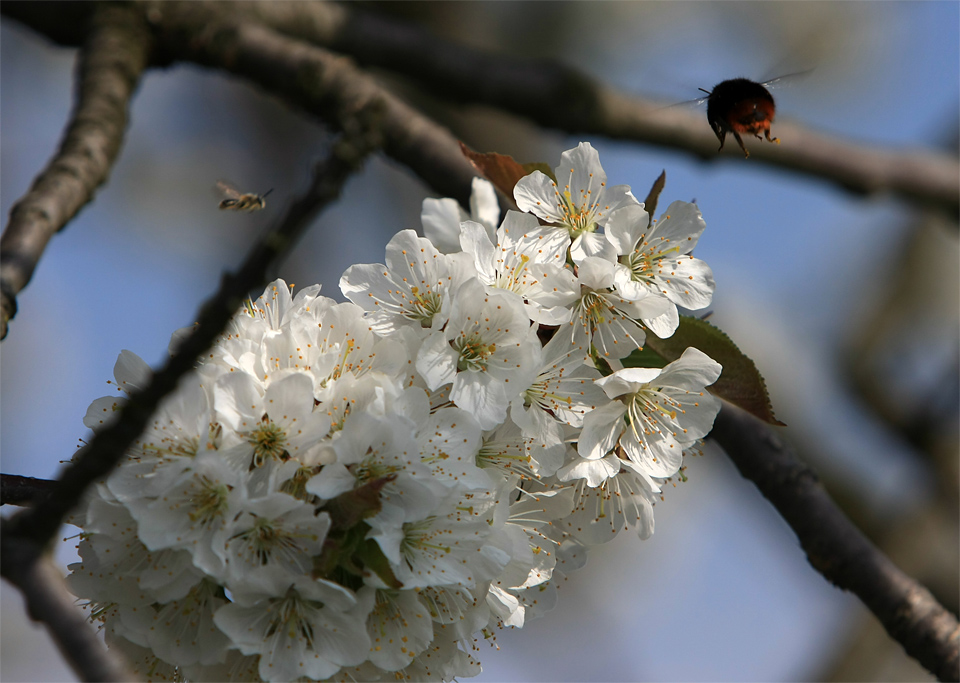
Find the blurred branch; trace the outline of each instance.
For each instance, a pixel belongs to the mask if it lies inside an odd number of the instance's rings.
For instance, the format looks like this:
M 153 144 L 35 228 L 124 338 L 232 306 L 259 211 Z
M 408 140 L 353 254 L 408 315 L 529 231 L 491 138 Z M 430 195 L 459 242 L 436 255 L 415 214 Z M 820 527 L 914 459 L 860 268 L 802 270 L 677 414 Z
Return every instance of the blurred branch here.
M 493 54 L 448 41 L 412 24 L 359 9 L 355 5 L 320 2 L 276 2 L 264 0 L 224 6 L 218 3 L 188 3 L 196 13 L 212 17 L 225 11 L 258 20 L 286 34 L 354 57 L 360 64 L 381 67 L 413 79 L 434 95 L 459 102 L 485 104 L 526 117 L 541 125 L 579 134 L 592 133 L 686 151 L 708 161 L 724 156 L 742 162 L 742 154 L 733 146 L 718 156 L 716 139 L 702 114 L 675 108 L 663 109 L 662 104 L 620 92 L 572 68 L 551 61 Z M 879 150 L 876 145 L 859 145 L 796 125 L 777 122 L 777 132 L 784 141 L 782 145 L 754 144 L 750 163 L 760 162 L 830 181 L 856 194 L 892 193 L 915 202 L 939 208 L 955 218 L 960 212 L 960 163 L 955 156 L 931 151 Z M 180 12 L 180 3 L 148 2 L 152 12 Z
M 35 180 L 30 190 L 12 208 L 9 221 L 0 240 L 0 338 L 6 337 L 9 321 L 17 311 L 16 295 L 27 285 L 48 242 L 92 197 L 96 188 L 105 182 L 119 151 L 127 124 L 129 103 L 148 60 L 151 43 L 149 31 L 142 13 L 129 6 L 102 4 L 95 7 L 88 32 L 79 53 L 76 77 L 76 103 L 57 153 Z M 47 9 L 48 15 L 56 15 L 55 11 Z
M 308 72 L 337 59 L 325 51 L 311 53 L 303 44 L 290 43 L 281 62 L 304 69 L 303 79 L 278 86 L 249 59 L 261 49 L 280 48 L 275 35 L 258 45 L 254 35 L 237 36 L 241 42 L 254 40 L 245 58 L 210 44 L 211 34 L 224 34 L 213 27 L 202 39 L 208 43 L 201 51 L 181 42 L 189 36 L 200 38 L 204 25 L 237 22 L 249 29 L 270 27 L 286 35 L 353 56 L 361 64 L 381 67 L 411 78 L 437 96 L 457 102 L 484 104 L 529 118 L 538 124 L 577 134 L 597 134 L 689 152 L 707 162 L 722 157 L 739 161 L 743 157 L 732 146 L 718 156 L 717 142 L 703 115 L 677 108 L 663 109 L 661 103 L 628 95 L 556 62 L 489 53 L 442 39 L 417 26 L 345 5 L 322 2 L 269 2 L 263 0 L 243 3 L 201 2 L 146 2 L 141 5 L 149 21 L 162 33 L 182 31 L 178 39 L 168 35 L 162 41 L 174 58 L 199 62 L 245 76 L 304 107 L 323 109 Z M 873 145 L 859 145 L 812 131 L 794 123 L 777 123 L 782 145 L 755 144 L 750 163 L 764 163 L 830 181 L 852 192 L 865 195 L 888 193 L 944 211 L 954 219 L 960 214 L 960 161 L 953 155 L 931 151 L 880 150 Z M 416 125 L 399 131 L 404 137 L 387 134 L 386 153 L 414 169 L 442 194 L 460 199 L 462 191 L 450 191 L 442 173 L 424 167 L 413 138 L 439 126 L 416 113 Z M 75 44 L 76 33 L 64 29 L 46 12 L 20 6 L 24 3 L 6 0 L 0 9 L 61 44 Z M 427 136 L 438 159 L 453 163 L 453 151 L 435 135 Z M 358 91 L 377 87 L 374 81 L 357 69 Z M 413 110 L 389 96 L 402 110 Z
M 960 622 L 935 600 L 928 590 L 900 570 L 857 529 L 829 497 L 810 468 L 796 458 L 768 427 L 744 412 L 725 403 L 710 434 L 724 449 L 743 475 L 755 484 L 796 533 L 811 565 L 836 587 L 853 592 L 878 618 L 890 636 L 902 645 L 907 653 L 942 680 L 960 680 Z
M 468 206 L 472 179 L 477 173 L 462 154 L 456 139 L 445 129 L 382 88 L 374 79 L 360 70 L 348 59 L 279 34 L 252 21 L 238 22 L 233 19 L 233 7 L 213 12 L 203 3 L 187 3 L 169 6 L 162 4 L 150 10 L 149 15 L 157 28 L 158 60 L 195 62 L 245 77 L 310 114 L 318 116 L 338 131 L 360 109 L 376 99 L 384 104 L 384 116 L 382 126 L 385 153 L 410 168 L 441 195 L 454 198 Z
M 53 481 L 9 474 L 0 474 L 0 506 L 5 505 L 29 506 L 50 495 L 54 485 Z
M 75 599 L 66 589 L 62 577 L 48 556 L 43 553 L 43 545 L 28 537 L 7 533 L 8 519 L 0 521 L 0 555 L 2 559 L 2 576 L 19 588 L 25 599 L 28 612 L 33 619 L 44 623 L 61 652 L 79 678 L 86 681 L 131 681 L 135 679 L 124 667 L 115 654 L 107 650 L 88 621 L 86 615 L 76 607 Z

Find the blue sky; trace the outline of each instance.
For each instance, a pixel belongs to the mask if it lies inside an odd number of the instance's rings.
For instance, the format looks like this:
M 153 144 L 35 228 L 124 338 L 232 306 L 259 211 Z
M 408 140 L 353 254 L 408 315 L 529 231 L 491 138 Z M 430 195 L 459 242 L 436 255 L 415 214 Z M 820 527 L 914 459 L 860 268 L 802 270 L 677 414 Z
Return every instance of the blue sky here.
M 105 393 L 118 352 L 128 348 L 156 366 L 174 330 L 191 323 L 199 304 L 265 225 L 269 214 L 245 216 L 219 214 L 209 189 L 220 176 L 260 192 L 275 186 L 268 209 L 274 209 L 304 183 L 311 160 L 328 140 L 311 122 L 236 81 L 191 67 L 148 74 L 134 102 L 130 132 L 110 182 L 67 228 L 53 239 L 0 349 L 3 472 L 51 478 L 86 434 L 81 421 L 89 402 Z M 657 534 L 646 543 L 627 537 L 597 551 L 587 567 L 564 584 L 556 617 L 498 637 L 501 652 L 482 652 L 483 680 L 788 680 L 815 676 L 862 607 L 831 587 L 809 568 L 788 528 L 720 453 L 711 450 L 690 468 L 691 480 L 657 506 Z M 857 472 L 864 485 L 883 492 L 890 504 L 910 505 L 928 486 L 907 455 L 846 397 L 833 376 L 833 354 L 850 318 L 881 273 L 876 265 L 898 244 L 913 209 L 886 198 L 864 200 L 823 182 L 735 159 L 705 165 L 685 155 L 593 138 L 611 182 L 632 184 L 641 196 L 664 167 L 669 178 L 662 201 L 697 198 L 708 227 L 696 254 L 711 264 L 718 284 L 714 320 L 757 360 L 791 426 L 818 430 L 827 458 L 817 466 Z M 846 138 L 881 146 L 932 146 L 956 134 L 960 97 L 960 4 L 953 2 L 880 3 L 593 3 L 581 13 L 583 39 L 556 47 L 558 57 L 626 89 L 680 102 L 726 78 L 742 75 L 760 79 L 810 65 L 802 60 L 818 57 L 811 77 L 777 94 L 779 115 Z M 0 207 L 4 216 L 54 150 L 71 103 L 72 51 L 52 48 L 4 20 L 0 58 L 3 92 L 0 102 Z M 417 226 L 424 186 L 390 161 L 375 160 L 348 185 L 342 203 L 324 215 L 279 273 L 300 286 L 322 281 L 325 294 L 339 298 L 338 275 L 352 263 L 381 261 L 386 242 L 396 230 Z M 8 627 L 17 606 L 4 586 L 4 650 L 28 658 L 22 669 L 4 655 L 4 679 L 40 672 L 30 663 L 32 639 Z M 541 147 L 550 166 L 580 139 L 548 134 Z M 522 27 L 512 26 L 503 41 L 522 34 Z M 819 40 L 830 45 L 803 50 Z

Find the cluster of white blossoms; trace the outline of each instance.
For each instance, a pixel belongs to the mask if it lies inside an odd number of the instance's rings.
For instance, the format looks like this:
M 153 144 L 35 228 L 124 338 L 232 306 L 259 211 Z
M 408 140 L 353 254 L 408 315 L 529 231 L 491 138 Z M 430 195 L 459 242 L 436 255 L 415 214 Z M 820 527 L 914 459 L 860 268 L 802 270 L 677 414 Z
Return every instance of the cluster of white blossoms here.
M 501 225 L 493 186 L 477 179 L 470 216 L 449 199 L 424 201 L 423 237 L 404 229 L 387 244 L 385 263 L 352 266 L 340 281 L 346 304 L 319 295 L 319 285 L 293 292 L 281 279 L 241 310 L 194 372 L 184 379 L 119 467 L 93 490 L 73 519 L 83 530 L 69 584 L 102 624 L 108 644 L 124 653 L 137 674 L 149 680 L 448 680 L 479 674 L 477 641 L 547 611 L 554 604 L 556 583 L 585 561 L 585 549 L 632 527 L 643 539 L 653 533 L 653 505 L 664 483 L 711 428 L 720 403 L 704 389 L 720 377 L 720 365 L 693 347 L 663 368 L 623 367 L 622 360 L 644 343 L 645 335 L 671 336 L 679 324 L 677 305 L 696 310 L 710 304 L 715 282 L 707 265 L 690 254 L 705 226 L 696 205 L 676 201 L 654 222 L 625 185 L 608 187 L 596 150 L 586 143 L 563 154 L 555 181 L 539 171 L 523 178 L 514 189 L 519 212 L 508 212 Z M 130 391 L 149 381 L 150 369 L 127 350 L 114 368 L 119 390 Z M 123 395 L 95 400 L 84 421 L 95 432 L 112 419 Z

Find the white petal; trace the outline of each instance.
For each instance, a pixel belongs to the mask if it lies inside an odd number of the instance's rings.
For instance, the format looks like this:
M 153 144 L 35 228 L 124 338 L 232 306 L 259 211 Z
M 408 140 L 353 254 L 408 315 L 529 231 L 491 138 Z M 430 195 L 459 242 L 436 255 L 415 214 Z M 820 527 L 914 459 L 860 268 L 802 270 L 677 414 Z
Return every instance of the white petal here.
M 581 142 L 577 147 L 566 151 L 562 153 L 560 165 L 555 168 L 555 175 L 562 184 L 569 185 L 571 193 L 576 193 L 580 190 L 593 189 L 598 193 L 607 178 L 599 160 L 599 152 L 588 142 Z M 577 205 L 581 199 L 575 194 L 571 199 Z
M 649 217 L 642 204 L 629 204 L 611 213 L 604 227 L 604 233 L 619 255 L 631 254 L 649 226 Z
M 474 177 L 472 181 L 472 189 L 470 199 L 471 218 L 483 224 L 491 238 L 500 218 L 500 210 L 496 191 L 492 183 L 482 178 Z
M 675 305 L 670 302 L 670 307 L 666 313 L 653 318 L 647 317 L 642 317 L 642 321 L 649 330 L 662 339 L 668 338 L 673 335 L 679 325 L 679 314 Z M 660 297 L 647 297 L 652 301 L 656 300 Z
M 427 383 L 428 387 L 433 390 L 453 381 L 457 373 L 458 354 L 450 345 L 444 333 L 439 331 L 431 333 L 424 342 L 419 351 L 416 364 L 418 371 Z
M 594 290 L 606 289 L 612 287 L 614 283 L 615 264 L 609 260 L 596 257 L 588 257 L 578 264 L 578 276 L 580 284 Z
M 595 384 L 601 387 L 610 399 L 629 393 L 635 393 L 644 385 L 654 380 L 661 374 L 661 370 L 656 368 L 625 368 L 605 377 L 596 380 Z
M 460 223 L 468 217 L 455 200 L 447 198 L 441 199 L 428 198 L 423 200 L 421 215 L 421 219 L 424 235 L 441 253 L 452 253 L 460 250 L 459 235 Z
M 601 459 L 612 451 L 625 427 L 623 417 L 626 411 L 626 407 L 623 403 L 616 401 L 591 411 L 584 418 L 584 424 L 579 439 L 577 449 L 580 455 L 584 458 L 595 460 Z
M 518 207 L 522 211 L 531 213 L 548 222 L 555 223 L 561 222 L 564 216 L 558 207 L 559 198 L 557 187 L 551 178 L 539 171 L 534 172 L 520 179 L 514 189 L 514 197 Z
M 664 478 L 672 476 L 678 471 L 682 461 L 682 446 L 672 433 L 662 431 L 654 434 L 646 435 L 643 441 L 638 440 L 636 435 L 632 429 L 627 428 L 620 441 L 621 445 L 629 459 L 638 466 L 639 470 L 653 477 Z
M 670 204 L 665 213 L 657 223 L 650 236 L 651 243 L 669 242 L 668 248 L 679 249 L 679 253 L 684 254 L 688 253 L 695 247 L 700 236 L 706 227 L 699 209 L 696 204 L 680 201 L 675 201 Z
M 119 355 L 114 368 L 114 376 L 120 389 L 128 393 L 133 390 L 145 387 L 152 375 L 152 371 L 147 363 L 134 353 L 128 350 L 123 350 Z
M 600 233 L 583 232 L 575 238 L 570 248 L 570 254 L 575 263 L 579 264 L 585 259 L 591 257 L 601 258 L 611 262 L 616 261 L 617 254 L 615 248 L 606 238 L 604 234 Z
M 683 256 L 671 261 L 665 260 L 660 263 L 660 273 L 656 278 L 656 282 L 661 288 L 665 296 L 675 303 L 692 310 L 700 309 L 710 305 L 715 288 L 713 273 L 709 266 L 703 261 L 690 256 Z
M 719 378 L 723 366 L 695 347 L 688 347 L 679 358 L 663 368 L 660 381 L 663 385 L 686 389 L 699 389 L 712 384 Z
M 620 470 L 620 461 L 613 453 L 610 456 L 595 460 L 590 460 L 582 458 L 577 458 L 569 464 L 558 470 L 557 474 L 559 481 L 572 481 L 578 479 L 585 479 L 588 486 L 594 489 L 608 479 L 617 475 Z
M 489 285 L 495 282 L 496 278 L 497 253 L 485 227 L 479 223 L 472 221 L 464 221 L 460 227 L 460 244 L 462 251 L 474 255 L 474 265 L 482 283 Z
M 494 378 L 486 372 L 476 372 L 466 371 L 458 373 L 453 383 L 450 396 L 452 401 L 459 407 L 471 413 L 485 430 L 492 429 L 505 420 L 510 397 L 506 394 L 503 382 Z

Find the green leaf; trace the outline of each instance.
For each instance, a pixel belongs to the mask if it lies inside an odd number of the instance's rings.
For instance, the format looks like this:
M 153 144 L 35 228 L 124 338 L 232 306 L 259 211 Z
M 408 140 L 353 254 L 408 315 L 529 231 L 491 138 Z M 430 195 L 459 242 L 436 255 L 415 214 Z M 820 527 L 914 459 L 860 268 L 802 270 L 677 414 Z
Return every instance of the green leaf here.
M 388 560 L 383 553 L 378 543 L 372 539 L 368 539 L 357 550 L 356 557 L 362 561 L 366 568 L 372 571 L 390 588 L 399 589 L 403 587 L 403 583 L 398 580 L 395 576 Z
M 723 366 L 720 378 L 708 388 L 711 393 L 743 409 L 769 424 L 783 426 L 784 424 L 775 417 L 763 378 L 752 360 L 740 351 L 726 334 L 706 321 L 690 316 L 680 316 L 680 324 L 674 335 L 667 339 L 661 339 L 648 332 L 644 348 L 636 357 L 633 353 L 624 360 L 624 366 L 641 367 L 662 367 L 662 365 L 647 364 L 651 357 L 647 354 L 651 351 L 668 363 L 680 357 L 685 349 L 692 346 L 704 352 Z
M 625 367 L 662 368 L 669 362 L 650 347 L 649 343 L 643 347 L 634 351 L 621 361 Z
M 370 528 L 367 524 L 361 523 L 351 529 L 339 532 L 333 531 L 326 538 L 320 554 L 313 558 L 312 577 L 317 578 L 331 578 L 339 573 L 346 573 L 362 576 L 363 570 L 355 561 L 354 556 L 358 548 L 364 541 L 366 534 Z

